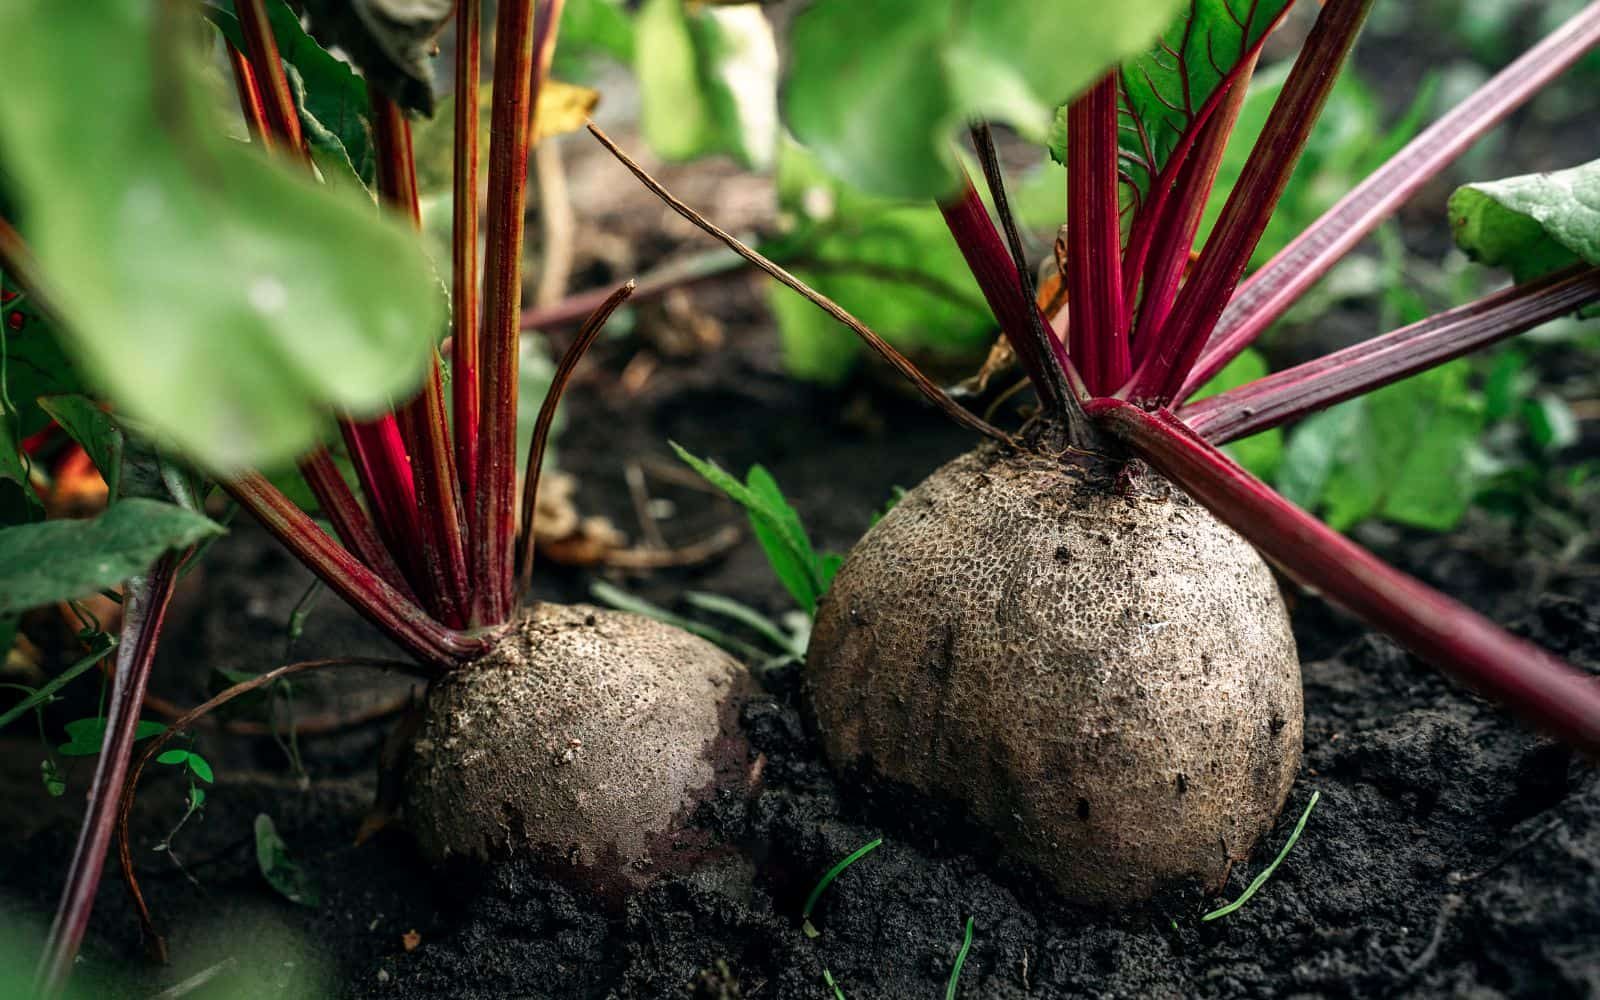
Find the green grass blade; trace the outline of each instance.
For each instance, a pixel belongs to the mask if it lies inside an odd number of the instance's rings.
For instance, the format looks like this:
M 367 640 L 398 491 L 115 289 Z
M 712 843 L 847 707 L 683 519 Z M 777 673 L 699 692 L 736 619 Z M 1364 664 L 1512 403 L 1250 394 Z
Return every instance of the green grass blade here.
M 116 638 L 107 636 L 107 645 L 76 662 L 9 709 L 0 718 L 0 731 L 31 709 L 46 702 L 59 690 L 74 679 L 88 670 L 110 653 L 116 647 Z
M 832 988 L 834 994 L 835 1000 L 847 1000 L 847 999 L 842 989 L 834 979 L 830 971 L 824 966 L 823 971 L 824 979 L 827 985 Z
M 793 637 L 787 633 L 774 621 L 748 605 L 725 596 L 702 592 L 689 592 L 684 595 L 686 601 L 694 607 L 725 617 L 748 627 L 773 644 L 777 650 L 802 660 L 806 654 L 804 645 L 796 646 Z
M 973 937 L 974 923 L 973 917 L 969 916 L 966 923 L 964 940 L 956 958 L 953 966 L 946 993 L 946 1000 L 955 1000 L 960 974 L 970 949 Z
M 808 918 L 824 890 L 847 868 L 880 846 L 884 840 L 879 837 L 852 852 L 827 872 L 813 889 L 807 899 L 802 911 L 803 927 L 808 937 L 816 937 L 817 933 Z
M 1298 841 L 1313 810 L 1320 798 L 1320 791 L 1315 791 L 1287 841 L 1274 860 L 1256 877 L 1236 900 L 1206 914 L 1201 918 L 1203 923 L 1229 915 L 1241 907 L 1256 893 L 1275 871 Z
M 759 663 L 768 658 L 765 652 L 716 628 L 676 614 L 603 581 L 595 581 L 589 591 L 596 600 L 610 607 L 660 621 L 701 637 L 744 659 L 748 663 Z

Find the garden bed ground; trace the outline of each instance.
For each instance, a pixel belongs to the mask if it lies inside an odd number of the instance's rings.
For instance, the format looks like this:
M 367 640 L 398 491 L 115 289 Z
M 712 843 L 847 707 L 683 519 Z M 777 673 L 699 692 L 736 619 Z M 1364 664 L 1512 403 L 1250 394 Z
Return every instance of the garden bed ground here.
M 396 829 L 352 845 L 376 786 L 376 758 L 393 718 L 300 737 L 306 782 L 273 740 L 200 729 L 197 745 L 218 772 L 204 815 L 177 834 L 171 856 L 150 851 L 182 816 L 183 783 L 170 773 L 149 778 L 134 814 L 134 854 L 158 922 L 169 935 L 173 965 L 145 964 L 129 897 L 112 872 L 103 886 L 77 976 L 86 996 L 482 998 L 823 998 L 826 967 L 852 1000 L 940 997 L 970 915 L 976 926 L 958 996 L 972 998 L 1115 996 L 1597 996 L 1600 985 L 1600 779 L 1563 749 L 1536 737 L 1310 595 L 1293 595 L 1294 621 L 1304 666 L 1307 716 L 1304 763 L 1279 826 L 1229 881 L 1229 899 L 1271 858 L 1314 790 L 1322 797 L 1297 848 L 1259 895 L 1227 919 L 1199 922 L 1217 900 L 1180 892 L 1142 910 L 1109 916 L 1066 907 L 943 810 L 838 782 L 820 761 L 795 701 L 795 669 L 778 670 L 744 718 L 766 785 L 753 801 L 717 801 L 700 820 L 736 851 L 697 876 L 662 883 L 613 912 L 517 863 L 474 874 L 431 869 Z M 559 459 L 579 482 L 579 507 L 640 535 L 624 468 L 640 461 L 653 495 L 675 508 L 662 530 L 681 545 L 743 519 L 729 504 L 666 477 L 669 438 L 738 471 L 761 461 L 788 491 L 819 544 L 841 551 L 854 541 L 896 485 L 909 486 L 973 442 L 870 372 L 839 392 L 808 388 L 782 377 L 774 333 L 753 284 L 742 279 L 694 294 L 725 334 L 723 349 L 680 357 L 632 338 L 604 341 L 573 387 Z M 180 596 L 152 689 L 180 706 L 203 698 L 214 667 L 258 671 L 292 659 L 394 651 L 335 599 L 324 596 L 292 645 L 285 627 L 310 578 L 255 527 L 240 521 Z M 1591 671 L 1600 670 L 1600 556 L 1590 543 L 1555 551 L 1478 514 L 1445 537 L 1367 527 L 1360 539 L 1385 557 Z M 92 764 L 83 758 L 68 768 L 69 793 L 52 801 L 39 786 L 40 745 L 18 724 L 0 742 L 0 932 L 29 956 L 58 894 Z M 666 605 L 690 588 L 729 595 L 776 614 L 789 605 L 749 538 L 716 561 L 615 582 Z M 682 241 L 684 231 L 618 177 L 575 172 L 575 197 L 594 184 L 628 236 L 614 254 L 647 265 Z M 311 676 L 297 685 L 297 718 L 308 724 L 392 703 L 409 685 L 395 677 L 355 671 Z M 257 870 L 252 824 L 270 814 L 293 853 L 321 885 L 319 907 L 296 907 L 268 887 Z M 800 930 L 801 901 L 831 863 L 877 835 L 886 842 L 827 890 L 810 940 Z M 689 199 L 718 206 L 731 228 L 768 210 L 763 189 L 736 187 L 725 176 Z M 553 567 L 540 574 L 540 597 L 585 599 L 593 571 Z M 1520 168 L 1532 169 L 1575 140 L 1535 125 Z M 94 712 L 92 690 L 78 690 L 51 715 L 51 725 Z M 1575 463 L 1600 454 L 1594 423 L 1561 461 Z M 210 969 L 221 974 L 193 991 L 160 993 Z M 670 323 L 656 306 L 641 313 L 642 333 Z M 591 260 L 580 285 L 617 277 Z M 1565 511 L 1593 530 L 1600 507 Z M 1373 333 L 1370 315 L 1339 324 Z M 1412 240 L 1413 245 L 1442 246 L 1438 232 Z
M 1600 989 L 1600 782 L 1565 751 L 1530 735 L 1379 638 L 1303 597 L 1294 612 L 1306 672 L 1306 760 L 1279 828 L 1230 882 L 1230 897 L 1268 860 L 1313 790 L 1323 795 L 1300 844 L 1258 897 L 1231 917 L 1205 925 L 1197 919 L 1215 901 L 1181 893 L 1147 909 L 1110 917 L 1063 906 L 940 812 L 836 782 L 819 760 L 794 703 L 794 671 L 779 671 L 745 717 L 755 751 L 765 755 L 765 791 L 752 802 L 720 801 L 702 819 L 740 852 L 697 877 L 662 884 L 613 913 L 515 863 L 473 877 L 431 870 L 396 830 L 356 848 L 351 838 L 371 799 L 383 723 L 301 740 L 310 784 L 299 786 L 272 740 L 201 734 L 220 776 L 204 815 L 174 841 L 193 883 L 151 848 L 181 815 L 181 784 L 169 775 L 149 782 L 135 815 L 135 854 L 159 922 L 170 932 L 174 966 L 144 970 L 128 896 L 113 876 L 103 888 L 80 975 L 102 995 L 145 996 L 218 963 L 261 995 L 409 997 L 823 997 L 825 965 L 853 998 L 933 997 L 942 990 L 969 914 L 977 924 L 961 997 L 1354 994 L 1588 996 Z M 843 397 L 795 386 L 770 370 L 771 341 L 743 333 L 719 356 L 666 368 L 629 400 L 614 377 L 631 347 L 613 343 L 575 394 L 563 450 L 585 506 L 631 526 L 623 457 L 662 454 L 668 436 L 739 469 L 760 459 L 787 485 L 822 543 L 845 547 L 896 483 L 908 484 L 968 443 L 912 403 L 876 394 Z M 199 697 L 211 666 L 258 670 L 290 657 L 382 650 L 382 643 L 332 598 L 320 601 L 294 651 L 285 651 L 284 624 L 307 578 L 259 531 L 240 525 L 182 601 L 157 676 L 160 693 L 184 704 Z M 1600 585 L 1582 561 L 1554 564 L 1483 520 L 1449 537 L 1371 534 L 1381 552 L 1590 670 L 1600 666 Z M 47 805 L 38 787 L 37 746 L 18 736 L 5 747 L 5 799 L 31 808 L 5 810 L 0 875 L 8 918 L 38 921 L 49 910 L 72 839 L 86 766 L 70 772 L 73 794 Z M 732 594 L 776 613 L 786 604 L 752 544 L 711 565 L 659 574 L 633 587 L 665 602 L 686 587 Z M 320 908 L 298 908 L 272 892 L 258 875 L 250 827 L 265 811 L 323 889 Z M 405 682 L 355 673 L 305 682 L 298 710 L 304 718 L 389 699 Z M 801 934 L 797 914 L 807 890 L 833 861 L 879 834 L 886 843 L 827 891 L 814 941 Z M 667 526 L 675 541 L 696 536 L 735 514 L 703 494 L 657 486 L 681 511 Z M 544 591 L 562 599 L 582 598 L 588 574 L 552 570 Z M 841 422 L 835 414 L 871 410 L 877 432 Z

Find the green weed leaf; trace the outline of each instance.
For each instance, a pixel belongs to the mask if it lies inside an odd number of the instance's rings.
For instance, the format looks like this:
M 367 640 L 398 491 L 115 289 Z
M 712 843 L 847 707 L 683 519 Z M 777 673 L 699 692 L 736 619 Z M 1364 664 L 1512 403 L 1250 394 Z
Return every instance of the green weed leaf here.
M 171 504 L 141 498 L 118 501 L 96 518 L 85 520 L 55 520 L 0 529 L 0 616 L 81 597 L 112 587 L 141 572 L 165 552 L 185 547 L 224 530 L 206 517 Z
M 1322 513 L 1330 525 L 1341 531 L 1373 516 L 1429 530 L 1447 530 L 1460 521 L 1482 483 L 1477 447 L 1485 426 L 1483 400 L 1469 385 L 1469 367 L 1458 361 L 1332 408 L 1303 421 L 1290 436 L 1278 478 L 1279 489 L 1289 500 Z
M 382 218 L 365 195 L 321 185 L 285 157 L 269 157 L 220 135 L 194 81 L 200 69 L 176 22 L 186 8 L 124 0 L 90 5 L 24 0 L 2 8 L 0 35 L 11 41 L 0 64 L 0 91 L 30 94 L 30 100 L 0 102 L 5 161 L 30 239 L 65 326 L 59 332 L 79 372 L 130 416 L 144 420 L 199 463 L 223 471 L 287 460 L 317 440 L 334 408 L 364 415 L 386 407 L 415 386 L 444 319 L 443 299 L 418 239 L 399 222 Z
M 214 779 L 214 772 L 208 761 L 197 753 L 189 752 L 187 762 L 190 772 L 197 778 L 207 783 L 212 783 Z
M 287 845 L 278 833 L 271 817 L 260 813 L 256 818 L 254 828 L 258 867 L 268 884 L 288 900 L 299 905 L 315 908 L 320 905 L 320 889 L 316 881 L 291 855 Z
M 100 753 L 106 734 L 107 720 L 102 717 L 75 720 L 66 724 L 64 728 L 68 736 L 68 742 L 59 746 L 56 751 L 64 756 L 91 756 Z M 158 735 L 166 730 L 166 725 L 152 721 L 139 721 L 136 725 L 134 736 L 136 742 Z
M 814 615 L 818 601 L 826 589 L 822 564 L 798 517 L 769 473 L 759 465 L 752 467 L 744 484 L 714 463 L 695 457 L 675 443 L 670 443 L 678 457 L 746 510 L 752 529 L 774 572 L 797 603 L 809 614 Z
M 797 16 L 792 26 L 790 70 L 784 85 L 783 108 L 788 126 L 837 175 L 867 190 L 903 198 L 934 199 L 951 193 L 959 181 L 950 138 L 973 117 L 1001 120 L 1042 143 L 1055 108 L 1094 81 L 1104 70 L 1144 50 L 1181 9 L 1181 0 L 1124 0 L 1112 10 L 1089 0 L 1057 0 L 1043 5 L 1029 0 L 927 0 L 911 7 L 897 0 L 818 0 Z

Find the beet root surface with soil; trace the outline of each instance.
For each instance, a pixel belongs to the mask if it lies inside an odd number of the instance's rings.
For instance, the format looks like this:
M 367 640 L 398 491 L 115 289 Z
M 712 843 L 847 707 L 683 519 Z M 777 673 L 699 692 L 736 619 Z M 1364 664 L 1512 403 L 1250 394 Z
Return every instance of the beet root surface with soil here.
M 746 746 L 737 729 L 738 707 L 749 691 L 746 670 L 724 652 L 697 636 L 637 615 L 587 606 L 541 603 L 532 608 L 488 656 L 433 683 L 407 766 L 406 820 L 424 854 L 434 859 L 501 859 L 520 854 L 534 855 L 554 872 L 615 900 L 666 873 L 685 871 L 704 858 L 708 838 L 692 829 L 694 808 L 721 787 L 743 783 Z
M 820 607 L 806 668 L 808 698 L 828 757 L 839 767 L 957 803 L 1016 856 L 1041 870 L 1067 898 L 1086 903 L 1128 905 L 1187 878 L 1215 890 L 1271 826 L 1297 772 L 1303 724 L 1299 666 L 1288 616 L 1272 574 L 1250 546 L 1151 470 L 1123 475 L 1119 464 L 985 447 L 948 463 L 901 499 L 852 551 Z

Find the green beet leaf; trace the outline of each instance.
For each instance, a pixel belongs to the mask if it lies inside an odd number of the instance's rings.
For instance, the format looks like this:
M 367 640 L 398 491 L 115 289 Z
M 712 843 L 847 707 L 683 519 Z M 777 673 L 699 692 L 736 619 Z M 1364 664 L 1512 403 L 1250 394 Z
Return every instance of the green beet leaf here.
M 828 174 L 812 153 L 786 140 L 778 160 L 777 182 L 779 205 L 789 231 L 764 243 L 761 249 L 866 324 L 892 345 L 937 368 L 957 368 L 982 358 L 994 336 L 994 320 L 936 206 L 872 196 Z M 822 382 L 838 382 L 849 374 L 864 349 L 855 334 L 787 288 L 773 283 L 766 292 L 780 329 L 786 369 L 796 377 Z
M 326 46 L 343 48 L 373 86 L 405 108 L 431 116 L 435 107 L 433 61 L 436 37 L 451 18 L 455 7 L 454 0 L 304 0 L 314 32 Z
M 288 459 L 315 441 L 335 408 L 369 415 L 414 388 L 444 317 L 443 303 L 419 241 L 398 222 L 381 219 L 365 196 L 321 186 L 288 158 L 268 158 L 217 133 L 192 81 L 198 70 L 174 19 L 185 8 L 127 0 L 88 5 L 26 0 L 2 8 L 0 34 L 9 41 L 0 65 L 0 91 L 30 94 L 30 100 L 0 102 L 6 170 L 15 181 L 30 239 L 64 322 L 62 337 L 79 371 L 124 413 L 143 420 L 200 464 L 222 471 Z
M 1044 141 L 1055 108 L 1088 86 L 1108 68 L 1144 50 L 1182 8 L 1182 0 L 1123 0 L 1112 7 L 1088 0 L 1055 0 L 1043 4 L 1026 0 L 927 0 L 913 5 L 897 0 L 817 0 L 793 20 L 791 58 L 783 96 L 784 117 L 796 136 L 814 150 L 829 170 L 865 189 L 901 198 L 937 198 L 951 193 L 960 181 L 951 139 L 971 119 L 979 117 L 1005 122 L 1038 141 Z
M 190 545 L 224 530 L 208 518 L 175 505 L 141 498 L 117 501 L 98 517 L 86 520 L 56 520 L 0 528 L 0 616 L 75 598 L 80 598 L 118 584 L 143 571 L 163 553 Z
M 776 151 L 778 135 L 776 97 L 778 55 L 771 27 L 759 6 L 747 4 L 732 7 L 692 6 L 685 0 L 646 0 L 636 19 L 635 71 L 640 83 L 642 129 L 651 146 L 665 159 L 680 160 L 721 152 L 731 153 L 748 167 L 763 169 L 771 164 Z
M 346 63 L 330 54 L 306 32 L 299 18 L 283 0 L 266 0 L 265 5 L 272 31 L 282 59 L 291 74 L 291 82 L 303 131 L 320 165 L 331 165 L 371 186 L 374 181 L 376 162 L 368 116 L 369 101 L 366 83 Z M 230 1 L 226 3 L 228 10 L 212 9 L 206 11 L 230 43 L 242 50 L 245 44 Z
M 1479 263 L 1508 268 L 1519 283 L 1581 261 L 1600 266 L 1600 160 L 1563 170 L 1464 185 L 1451 196 L 1448 209 L 1457 244 Z

